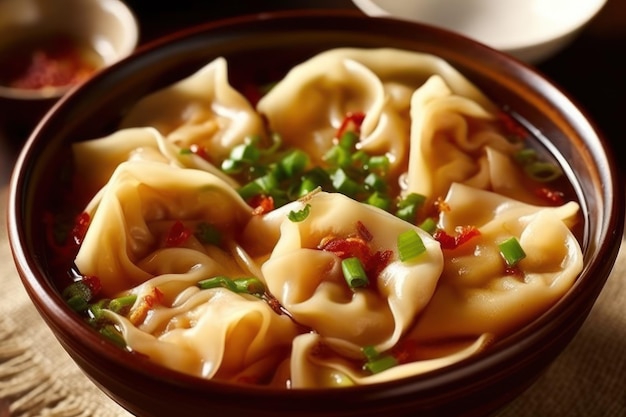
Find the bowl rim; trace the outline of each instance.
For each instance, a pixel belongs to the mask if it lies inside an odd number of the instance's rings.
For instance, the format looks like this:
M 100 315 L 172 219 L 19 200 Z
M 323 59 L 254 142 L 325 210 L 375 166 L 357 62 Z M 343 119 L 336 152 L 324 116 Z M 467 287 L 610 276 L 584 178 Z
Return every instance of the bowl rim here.
M 104 69 L 58 101 L 39 123 L 27 140 L 19 156 L 11 179 L 7 217 L 9 241 L 20 276 L 31 298 L 42 298 L 37 307 L 50 326 L 61 332 L 71 332 L 75 343 L 83 337 L 94 350 L 90 354 L 105 358 L 128 371 L 150 378 L 167 376 L 169 383 L 200 391 L 208 388 L 221 395 L 236 397 L 242 390 L 241 386 L 217 381 L 207 380 L 170 370 L 149 362 L 142 362 L 139 368 L 129 361 L 129 353 L 106 343 L 86 325 L 80 325 L 79 320 L 45 279 L 45 272 L 37 268 L 38 260 L 36 254 L 27 253 L 21 243 L 29 240 L 21 226 L 26 220 L 20 204 L 25 198 L 25 190 L 31 175 L 30 170 L 45 139 L 45 129 L 66 107 L 70 107 L 100 81 L 113 76 L 120 67 L 130 65 L 167 47 L 216 30 L 231 30 L 245 24 L 265 25 L 281 23 L 287 24 L 290 19 L 298 18 L 306 20 L 350 20 L 361 21 L 369 18 L 357 12 L 319 9 L 303 11 L 282 11 L 234 17 L 198 25 L 165 36 L 140 47 L 130 56 Z M 379 400 L 381 386 L 394 387 L 396 395 L 409 396 L 415 388 L 428 393 L 437 388 L 469 381 L 477 375 L 482 375 L 487 380 L 491 377 L 484 372 L 495 369 L 503 363 L 510 362 L 520 352 L 527 352 L 533 345 L 535 339 L 549 335 L 572 332 L 572 327 L 556 328 L 554 317 L 564 317 L 571 313 L 575 300 L 588 296 L 587 290 L 598 294 L 605 281 L 601 279 L 586 279 L 582 285 L 578 285 L 546 313 L 515 333 L 516 337 L 508 339 L 487 354 L 479 354 L 468 360 L 426 374 L 378 384 L 343 388 L 332 393 L 345 402 L 345 392 L 356 392 L 354 399 L 366 394 L 368 399 Z M 606 152 L 606 141 L 593 122 L 571 98 L 534 69 L 499 52 L 456 33 L 414 22 L 398 22 L 394 19 L 381 18 L 381 24 L 391 27 L 421 28 L 430 34 L 456 39 L 462 45 L 469 45 L 517 68 L 522 72 L 522 78 L 538 83 L 550 93 L 551 99 L 567 103 L 583 124 L 582 128 L 598 142 L 589 152 L 605 165 L 599 167 L 602 172 L 605 187 L 602 191 L 605 199 L 603 211 L 610 219 L 599 233 L 611 244 L 603 246 L 595 260 L 586 269 L 600 272 L 606 278 L 617 255 L 623 230 L 624 192 L 617 193 L 620 175 L 611 154 Z M 288 396 L 295 399 L 315 398 L 321 395 L 328 399 L 329 389 L 289 390 L 261 387 L 245 387 L 246 394 L 272 401 Z M 70 330 L 46 318 L 47 313 L 79 324 Z M 522 368 L 532 357 L 516 365 Z
M 481 40 L 477 39 L 478 42 L 482 42 L 505 52 L 513 53 L 534 48 L 538 48 L 574 33 L 580 30 L 592 20 L 603 8 L 608 0 L 594 0 L 593 7 L 589 7 L 588 13 L 576 13 L 576 19 L 568 19 L 568 23 L 562 25 L 558 31 L 554 30 L 548 33 L 544 32 L 532 36 L 528 36 L 523 40 L 505 42 L 500 39 Z M 353 4 L 369 16 L 374 18 L 383 17 L 398 19 L 404 19 L 430 25 L 439 26 L 439 22 L 422 20 L 417 17 L 404 17 L 393 13 L 386 8 L 384 6 L 380 0 L 351 0 Z M 464 35 L 472 37 L 468 32 Z

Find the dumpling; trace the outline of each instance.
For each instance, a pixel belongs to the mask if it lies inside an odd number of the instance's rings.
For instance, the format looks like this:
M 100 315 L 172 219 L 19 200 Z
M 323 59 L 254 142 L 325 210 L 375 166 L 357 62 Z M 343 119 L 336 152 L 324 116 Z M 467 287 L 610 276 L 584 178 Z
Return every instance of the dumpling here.
M 544 207 L 530 205 L 490 192 L 454 183 L 446 199 L 446 205 L 450 208 L 441 213 L 438 226 L 454 237 L 457 228 L 470 226 L 478 229 L 479 235 L 470 239 L 456 248 L 444 249 L 445 265 L 435 293 L 411 332 L 411 336 L 421 340 L 428 340 L 476 336 L 486 333 L 502 336 L 518 328 L 545 311 L 571 288 L 583 266 L 583 258 L 580 245 L 570 229 L 577 220 L 579 208 L 577 203 L 570 202 L 558 207 Z M 499 244 L 510 237 L 515 237 L 526 255 L 513 269 L 508 268 L 500 253 Z
M 392 347 L 413 323 L 415 319 L 430 300 L 443 266 L 443 257 L 438 243 L 424 231 L 380 209 L 359 203 L 341 194 L 319 192 L 307 199 L 289 204 L 280 209 L 285 214 L 281 223 L 279 237 L 269 259 L 262 265 L 262 271 L 269 290 L 293 316 L 296 321 L 325 337 L 338 338 L 360 347 L 371 345 L 383 350 Z M 402 262 L 398 257 L 397 236 L 408 230 L 414 230 L 424 242 L 425 251 L 415 259 Z M 341 265 L 342 259 L 355 256 L 360 259 L 370 281 L 369 285 L 363 288 L 351 289 L 346 282 Z M 302 221 L 288 220 L 286 213 L 303 210 L 307 206 L 308 216 Z
M 298 336 L 294 341 L 290 365 L 292 387 L 297 388 L 308 388 L 331 387 L 372 384 L 392 381 L 421 374 L 453 364 L 474 355 L 487 347 L 492 341 L 491 335 L 485 334 L 471 341 L 456 344 L 441 356 L 431 358 L 399 363 L 381 372 L 371 373 L 363 371 L 362 366 L 357 366 L 365 361 L 362 354 L 360 358 L 344 356 L 345 347 L 335 340 L 322 338 L 319 334 L 310 333 Z
M 428 197 L 429 202 L 444 197 L 453 182 L 468 183 L 481 188 L 493 190 L 493 180 L 490 165 L 491 159 L 487 157 L 486 149 L 489 148 L 508 156 L 520 149 L 522 143 L 512 143 L 487 122 L 495 120 L 495 114 L 490 112 L 478 102 L 454 93 L 442 77 L 437 75 L 432 77 L 413 94 L 411 101 L 411 139 L 408 170 L 406 178 L 406 192 L 420 194 Z M 496 174 L 495 181 L 500 181 Z
M 149 357 L 153 361 L 172 369 L 203 378 L 224 380 L 239 383 L 266 384 L 271 381 L 278 365 L 288 357 L 292 340 L 300 330 L 287 316 L 277 314 L 263 301 L 250 295 L 237 294 L 221 287 L 207 290 L 194 289 L 182 302 L 155 306 L 150 315 L 152 326 L 148 329 L 136 326 L 124 317 L 109 313 L 109 318 L 117 323 L 129 348 Z M 277 381 L 284 388 L 287 381 Z
M 131 161 L 120 164 L 104 187 L 98 204 L 91 205 L 93 211 L 88 213 L 91 219 L 87 232 L 75 260 L 75 264 L 83 275 L 97 276 L 101 281 L 105 296 L 110 296 L 139 284 L 151 277 L 150 273 L 139 266 L 139 262 L 158 249 L 165 247 L 175 224 L 181 229 L 194 231 L 200 224 L 208 224 L 220 230 L 227 235 L 243 225 L 251 215 L 251 209 L 232 188 L 215 176 L 200 170 L 177 168 L 160 162 L 144 161 Z M 192 235 L 185 245 L 194 245 L 199 250 L 202 246 Z
M 359 147 L 373 154 L 386 154 L 390 159 L 392 173 L 398 176 L 407 163 L 410 121 L 409 112 L 413 92 L 435 74 L 440 74 L 456 94 L 466 97 L 487 108 L 493 108 L 493 104 L 474 86 L 456 70 L 440 58 L 427 54 L 388 48 L 373 49 L 337 48 L 319 54 L 293 68 L 257 105 L 258 111 L 266 117 L 271 130 L 280 133 L 286 143 L 303 148 L 319 161 L 332 144 L 337 132 L 349 113 L 364 113 L 364 119 L 359 127 L 361 137 Z
M 238 144 L 243 143 L 246 138 L 256 136 L 264 136 L 264 126 L 261 118 L 244 96 L 231 86 L 228 79 L 227 62 L 222 56 L 214 60 L 187 78 L 143 98 L 132 107 L 121 123 L 121 128 L 151 126 L 159 130 L 168 140 L 182 148 L 188 148 L 192 145 L 200 146 L 213 163 L 219 162 L 228 155 L 231 148 Z

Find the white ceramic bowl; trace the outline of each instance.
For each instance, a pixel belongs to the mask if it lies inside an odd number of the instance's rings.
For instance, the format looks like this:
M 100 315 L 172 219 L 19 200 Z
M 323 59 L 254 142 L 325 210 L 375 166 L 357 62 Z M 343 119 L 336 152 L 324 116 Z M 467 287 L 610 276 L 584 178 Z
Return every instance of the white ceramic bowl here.
M 109 65 L 131 54 L 138 43 L 139 31 L 137 20 L 132 12 L 121 0 L 0 0 L 0 65 L 6 66 L 13 57 L 11 53 L 23 45 L 29 45 L 35 50 L 37 42 L 48 42 L 56 36 L 62 36 L 70 38 L 77 43 L 93 50 L 97 57 L 98 69 Z M 68 85 L 40 88 L 23 88 L 0 84 L 0 97 L 24 100 L 36 100 L 61 96 L 74 85 Z
M 529 63 L 538 63 L 548 58 L 568 45 L 585 26 L 602 8 L 608 0 L 352 0 L 354 4 L 366 14 L 373 17 L 388 17 L 414 21 L 444 28 L 454 31 L 509 54 Z

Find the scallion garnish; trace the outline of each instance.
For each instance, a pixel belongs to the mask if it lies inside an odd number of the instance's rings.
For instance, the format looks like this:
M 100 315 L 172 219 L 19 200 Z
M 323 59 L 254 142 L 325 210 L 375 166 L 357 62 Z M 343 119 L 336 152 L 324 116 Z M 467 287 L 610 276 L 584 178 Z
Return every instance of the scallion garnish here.
M 345 170 L 341 169 L 337 169 L 331 176 L 333 187 L 339 192 L 350 197 L 355 197 L 361 190 L 361 186 L 354 180 L 349 176 Z
M 420 228 L 425 231 L 431 235 L 433 235 L 437 228 L 437 224 L 433 218 L 429 217 L 428 216 L 419 226 Z
M 134 294 L 128 294 L 130 295 L 121 296 L 111 300 L 107 305 L 107 309 L 108 309 L 114 312 L 122 315 L 126 315 L 132 306 L 133 306 L 137 299 L 137 296 Z
M 549 182 L 554 180 L 563 174 L 559 167 L 554 164 L 546 162 L 541 162 L 537 161 L 530 164 L 525 165 L 524 169 L 527 174 L 528 175 L 535 180 L 542 182 Z
M 216 246 L 220 245 L 221 239 L 221 234 L 219 230 L 214 226 L 206 222 L 202 222 L 198 224 L 194 233 L 195 237 L 203 244 L 210 244 Z
M 366 201 L 367 204 L 374 206 L 387 211 L 391 206 L 391 201 L 389 197 L 384 193 L 380 193 L 376 191 L 369 196 Z
M 364 369 L 372 373 L 372 374 L 376 374 L 391 368 L 397 365 L 398 363 L 397 359 L 391 355 L 385 355 L 373 360 L 369 361 L 364 365 Z
M 508 266 L 512 267 L 517 265 L 520 261 L 526 257 L 526 254 L 520 244 L 516 237 L 513 236 L 505 240 L 498 245 L 501 255 L 504 259 Z
M 353 289 L 365 287 L 369 284 L 369 281 L 367 275 L 360 259 L 355 257 L 343 259 L 341 264 L 344 277 L 350 288 Z
M 396 216 L 408 222 L 413 223 L 415 222 L 418 211 L 424 203 L 427 197 L 417 193 L 410 193 L 403 198 L 398 202 L 397 207 Z
M 311 207 L 310 204 L 306 204 L 305 207 L 298 211 L 293 211 L 293 210 L 288 213 L 288 219 L 293 222 L 300 222 L 304 220 L 309 216 Z
M 397 238 L 397 244 L 399 257 L 402 262 L 406 262 L 414 259 L 426 251 L 426 248 L 423 241 L 417 232 L 413 228 L 399 234 Z
M 253 295 L 260 296 L 265 293 L 265 286 L 257 277 L 248 277 L 233 279 L 226 276 L 218 276 L 200 281 L 196 284 L 200 289 L 225 288 L 236 293 L 245 293 Z
M 390 355 L 380 355 L 378 351 L 372 346 L 367 346 L 361 349 L 366 358 L 366 362 L 363 367 L 364 370 L 368 371 L 373 374 L 376 374 L 393 367 L 398 364 L 398 360 L 394 356 Z

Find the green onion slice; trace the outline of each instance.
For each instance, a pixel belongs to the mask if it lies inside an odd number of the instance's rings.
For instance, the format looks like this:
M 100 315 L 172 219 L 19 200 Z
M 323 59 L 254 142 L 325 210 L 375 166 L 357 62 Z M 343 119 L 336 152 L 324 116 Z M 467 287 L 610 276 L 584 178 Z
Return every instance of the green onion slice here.
M 397 244 L 399 256 L 402 262 L 406 262 L 414 259 L 426 251 L 426 248 L 423 241 L 417 232 L 413 228 L 399 234 L 397 238 Z
M 293 211 L 293 210 L 288 213 L 288 219 L 293 222 L 300 222 L 304 220 L 309 216 L 311 207 L 310 204 L 306 204 L 304 208 L 298 211 Z
M 390 355 L 385 355 L 369 361 L 364 365 L 364 369 L 372 373 L 372 374 L 376 374 L 386 370 L 395 366 L 399 363 L 394 356 Z
M 498 245 L 501 255 L 504 259 L 507 264 L 512 267 L 517 265 L 520 261 L 526 257 L 526 255 L 524 251 L 516 237 L 510 237 Z
M 355 257 L 343 259 L 341 264 L 344 277 L 350 288 L 353 289 L 365 287 L 369 284 L 369 280 L 362 264 L 359 258 Z

